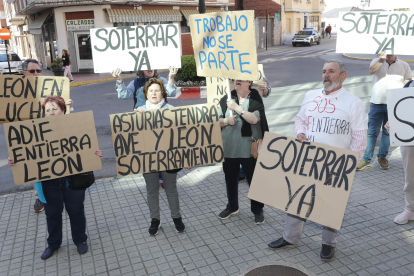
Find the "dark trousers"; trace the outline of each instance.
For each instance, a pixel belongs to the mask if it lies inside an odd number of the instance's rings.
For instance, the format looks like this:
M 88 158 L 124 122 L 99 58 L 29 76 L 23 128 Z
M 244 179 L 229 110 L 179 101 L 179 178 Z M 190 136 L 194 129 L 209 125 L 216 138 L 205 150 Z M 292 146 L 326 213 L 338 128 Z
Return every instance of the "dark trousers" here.
M 62 242 L 62 215 L 64 205 L 70 219 L 71 231 L 74 244 L 78 246 L 80 244 L 86 242 L 87 238 L 86 231 L 86 221 L 84 209 L 85 190 L 74 190 L 66 186 L 66 177 L 42 182 L 43 192 L 47 203 L 44 206 L 46 217 L 49 236 L 47 240 L 49 248 L 56 249 L 60 247 Z
M 256 163 L 256 159 L 252 157 L 249 158 L 225 158 L 225 162 L 223 164 L 223 169 L 225 176 L 228 200 L 227 209 L 231 211 L 235 211 L 239 209 L 238 198 L 238 184 L 239 180 L 240 164 L 244 171 L 247 181 L 250 186 L 254 171 Z M 254 200 L 251 200 L 251 211 L 255 214 L 259 214 L 263 210 L 264 204 Z

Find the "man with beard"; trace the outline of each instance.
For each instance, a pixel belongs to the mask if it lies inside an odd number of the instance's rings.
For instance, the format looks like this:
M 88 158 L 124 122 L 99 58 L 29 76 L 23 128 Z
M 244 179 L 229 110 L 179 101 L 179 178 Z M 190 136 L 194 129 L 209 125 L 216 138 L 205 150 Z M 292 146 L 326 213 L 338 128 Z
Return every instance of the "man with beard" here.
M 356 170 L 363 170 L 371 167 L 371 163 L 378 135 L 382 126 L 382 134 L 377 157 L 381 169 L 389 169 L 389 164 L 386 158 L 389 150 L 390 142 L 389 133 L 384 127 L 388 119 L 387 106 L 386 89 L 399 88 L 404 85 L 404 80 L 412 80 L 412 75 L 410 67 L 407 63 L 399 59 L 394 55 L 387 55 L 385 51 L 383 51 L 378 55 L 380 56 L 372 61 L 370 67 L 370 72 L 373 76 L 372 87 L 372 93 L 370 103 L 370 109 L 368 115 L 368 129 L 367 148 L 362 159 L 358 165 Z
M 366 147 L 366 140 L 367 128 L 365 111 L 361 100 L 357 97 L 345 90 L 342 85 L 347 76 L 346 68 L 345 64 L 338 60 L 329 60 L 324 64 L 323 71 L 323 89 L 312 90 L 307 92 L 305 96 L 299 112 L 295 120 L 295 132 L 299 141 L 308 140 L 340 148 L 352 150 L 359 153 L 359 159 L 361 159 Z M 292 247 L 296 247 L 300 240 L 305 224 L 306 220 L 297 216 L 287 214 L 285 228 L 283 236 L 279 239 L 270 243 L 268 246 L 273 249 L 279 249 Z M 325 261 L 329 261 L 333 259 L 335 253 L 336 237 L 337 230 L 324 226 L 322 233 L 322 249 L 320 255 L 321 259 Z

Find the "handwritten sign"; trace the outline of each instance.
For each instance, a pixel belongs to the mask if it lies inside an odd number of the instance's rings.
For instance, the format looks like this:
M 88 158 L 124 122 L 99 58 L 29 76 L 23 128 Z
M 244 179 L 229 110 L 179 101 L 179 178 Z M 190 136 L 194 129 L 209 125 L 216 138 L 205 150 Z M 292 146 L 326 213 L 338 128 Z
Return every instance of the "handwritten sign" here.
M 387 51 L 388 54 L 409 55 L 413 54 L 410 46 L 414 43 L 414 12 L 350 12 L 339 14 L 339 23 L 336 51 L 342 53 L 378 54 L 382 51 Z
M 216 78 L 208 77 L 206 78 L 207 86 L 207 102 L 210 103 L 215 103 L 218 107 L 219 105 L 220 99 L 227 93 L 226 86 L 226 80 L 221 78 Z M 253 82 L 252 87 L 252 89 L 254 89 L 258 90 L 259 94 L 263 97 L 263 91 L 259 89 L 259 85 L 263 82 L 263 64 L 258 64 L 258 71 L 259 79 Z M 234 90 L 234 81 L 230 80 L 230 91 Z
M 4 124 L 5 132 L 9 155 L 14 162 L 12 168 L 15 184 L 18 185 L 39 181 L 44 181 L 89 171 L 97 170 L 102 168 L 101 159 L 94 153 L 99 149 L 93 114 L 92 110 L 68 115 L 53 116 L 21 122 L 8 123 Z
M 311 220 L 334 229 L 340 229 L 350 193 L 357 164 L 357 153 L 348 150 L 337 148 L 314 142 L 300 142 L 293 138 L 266 132 L 258 159 L 248 197 L 272 206 L 294 215 Z
M 135 112 L 109 115 L 112 129 L 112 139 L 117 161 L 117 172 L 119 176 L 176 169 L 191 166 L 203 165 L 222 162 L 224 158 L 221 131 L 217 106 L 211 104 L 196 105 L 165 109 L 149 110 L 142 114 Z
M 235 11 L 233 12 L 224 12 L 216 13 L 196 14 L 190 16 L 190 27 L 198 76 L 215 77 L 226 79 L 257 80 L 257 64 L 256 41 L 254 11 Z
M 109 72 L 117 68 L 126 71 L 153 70 L 160 69 L 165 69 L 173 66 L 177 68 L 181 68 L 181 39 L 178 24 L 161 24 L 159 25 L 147 25 L 92 29 L 90 30 L 91 36 L 93 60 L 95 73 L 102 73 Z
M 0 87 L 2 87 L 2 91 L 0 93 L 0 125 L 9 122 L 27 120 L 42 117 L 42 110 L 41 106 L 45 97 L 51 95 L 61 96 L 65 101 L 70 99 L 69 87 L 70 87 L 69 79 L 65 77 L 46 77 L 24 76 L 10 76 L 0 75 Z M 68 107 L 67 113 L 69 113 L 69 109 Z
M 390 141 L 392 146 L 414 146 L 414 117 L 413 113 L 414 99 L 414 88 L 410 87 L 408 88 L 391 89 L 387 90 L 387 104 L 388 118 L 390 126 Z

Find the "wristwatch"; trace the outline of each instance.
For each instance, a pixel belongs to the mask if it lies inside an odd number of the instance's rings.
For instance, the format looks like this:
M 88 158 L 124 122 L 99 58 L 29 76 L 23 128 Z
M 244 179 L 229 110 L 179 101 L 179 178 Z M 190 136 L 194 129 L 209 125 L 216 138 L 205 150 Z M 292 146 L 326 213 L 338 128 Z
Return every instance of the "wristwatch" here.
M 245 111 L 242 107 L 242 110 L 240 114 L 241 117 L 244 113 Z

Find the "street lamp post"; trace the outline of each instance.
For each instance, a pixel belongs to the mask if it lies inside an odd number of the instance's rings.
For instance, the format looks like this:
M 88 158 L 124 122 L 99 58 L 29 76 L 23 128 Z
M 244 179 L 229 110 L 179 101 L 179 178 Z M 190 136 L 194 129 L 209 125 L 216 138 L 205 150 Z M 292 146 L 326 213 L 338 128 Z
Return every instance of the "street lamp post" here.
M 205 0 L 199 0 L 199 13 L 202 14 L 206 12 Z

